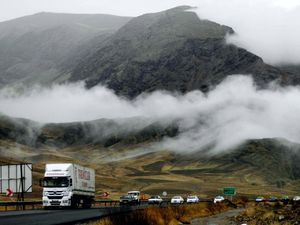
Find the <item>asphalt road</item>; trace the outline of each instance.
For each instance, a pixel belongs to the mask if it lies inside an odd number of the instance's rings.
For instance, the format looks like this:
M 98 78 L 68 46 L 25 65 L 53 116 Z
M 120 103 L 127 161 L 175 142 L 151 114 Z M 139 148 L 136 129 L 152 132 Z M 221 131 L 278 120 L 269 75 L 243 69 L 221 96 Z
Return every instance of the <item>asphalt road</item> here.
M 192 220 L 191 224 L 194 225 L 232 225 L 237 224 L 230 221 L 229 218 L 232 217 L 239 215 L 244 209 L 235 209 L 233 210 L 227 211 L 216 215 L 204 218 L 200 218 Z
M 0 212 L 0 225 L 51 225 L 74 224 L 82 221 L 95 219 L 106 215 L 126 211 L 133 210 L 129 207 L 121 207 L 123 208 L 115 207 L 104 207 L 102 208 L 85 209 L 81 209 L 57 210 L 36 210 L 18 211 L 4 212 Z

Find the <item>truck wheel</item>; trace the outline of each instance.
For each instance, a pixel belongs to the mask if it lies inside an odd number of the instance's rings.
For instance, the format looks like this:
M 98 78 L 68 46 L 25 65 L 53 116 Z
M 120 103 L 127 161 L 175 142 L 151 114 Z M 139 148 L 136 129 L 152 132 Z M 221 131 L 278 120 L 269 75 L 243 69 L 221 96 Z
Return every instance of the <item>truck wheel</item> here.
M 71 201 L 71 208 L 77 209 L 78 207 L 79 209 L 80 201 L 79 203 L 79 199 L 76 198 L 72 198 Z
M 83 201 L 83 206 L 82 207 L 86 209 L 87 209 L 91 208 L 92 204 L 91 200 L 89 199 L 87 199 Z

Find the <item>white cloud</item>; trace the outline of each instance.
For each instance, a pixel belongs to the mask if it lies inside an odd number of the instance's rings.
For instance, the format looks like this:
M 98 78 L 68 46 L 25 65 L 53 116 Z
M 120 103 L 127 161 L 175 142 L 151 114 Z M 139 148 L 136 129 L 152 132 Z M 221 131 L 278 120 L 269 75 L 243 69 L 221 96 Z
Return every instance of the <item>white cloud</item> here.
M 286 1 L 280 0 L 276 1 L 266 0 L 245 0 L 241 1 L 237 0 L 228 0 L 224 1 L 220 0 L 199 1 L 197 12 L 200 18 L 205 18 L 230 26 L 236 31 L 236 35 L 230 37 L 228 41 L 246 49 L 262 57 L 266 62 L 274 65 L 279 64 L 300 64 L 300 34 L 300 10 L 300 1 Z
M 1 111 L 10 116 L 27 118 L 45 122 L 65 122 L 91 120 L 102 118 L 124 118 L 138 116 L 148 118 L 152 121 L 162 122 L 175 119 L 179 122 L 180 136 L 165 140 L 157 146 L 161 148 L 168 148 L 178 152 L 195 151 L 211 146 L 216 151 L 230 148 L 248 139 L 281 137 L 300 144 L 300 87 L 292 87 L 262 90 L 257 90 L 250 77 L 235 75 L 227 79 L 206 95 L 199 91 L 194 91 L 184 95 L 159 92 L 141 96 L 131 101 L 117 96 L 112 91 L 100 86 L 87 90 L 80 84 L 56 86 L 51 89 L 38 89 L 18 97 L 4 95 L 3 90 L 0 94 Z

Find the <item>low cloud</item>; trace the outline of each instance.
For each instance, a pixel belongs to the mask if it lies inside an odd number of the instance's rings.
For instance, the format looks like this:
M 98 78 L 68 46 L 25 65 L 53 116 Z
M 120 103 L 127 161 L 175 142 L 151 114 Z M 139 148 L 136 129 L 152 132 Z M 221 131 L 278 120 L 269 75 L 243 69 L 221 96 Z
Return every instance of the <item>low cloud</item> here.
M 143 94 L 132 101 L 116 95 L 110 90 L 102 86 L 98 86 L 89 90 L 85 89 L 83 84 L 77 84 L 61 85 L 46 89 L 37 88 L 18 96 L 9 94 L 3 90 L 0 93 L 1 112 L 10 116 L 26 118 L 41 122 L 62 122 L 85 121 L 103 118 L 116 119 L 138 117 L 148 118 L 144 121 L 162 122 L 173 120 L 178 121 L 180 134 L 174 138 L 166 138 L 155 147 L 162 149 L 169 149 L 180 152 L 190 152 L 210 148 L 216 151 L 232 148 L 248 139 L 271 138 L 277 137 L 300 143 L 300 87 L 287 87 L 283 88 L 274 86 L 266 90 L 258 90 L 250 76 L 235 75 L 227 78 L 211 92 L 204 94 L 199 91 L 190 92 L 184 95 L 158 91 L 150 94 Z
M 236 32 L 236 34 L 228 38 L 228 42 L 246 49 L 263 58 L 267 63 L 275 65 L 282 64 L 300 64 L 300 29 L 297 28 L 300 26 L 300 0 L 245 0 L 241 1 L 237 0 L 203 0 L 195 2 L 195 5 L 199 7 L 196 11 L 200 18 L 208 19 L 225 25 L 231 26 Z

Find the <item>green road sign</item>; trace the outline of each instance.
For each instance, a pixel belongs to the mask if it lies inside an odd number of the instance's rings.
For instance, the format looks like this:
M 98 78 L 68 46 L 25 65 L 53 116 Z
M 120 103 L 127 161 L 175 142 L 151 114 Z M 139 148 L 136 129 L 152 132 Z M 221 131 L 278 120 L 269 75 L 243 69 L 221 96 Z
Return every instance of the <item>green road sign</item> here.
M 233 187 L 224 187 L 223 190 L 223 194 L 227 196 L 232 196 L 236 194 L 236 189 Z

